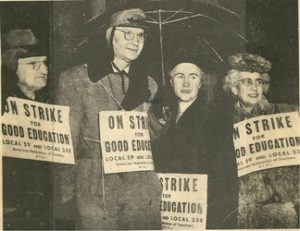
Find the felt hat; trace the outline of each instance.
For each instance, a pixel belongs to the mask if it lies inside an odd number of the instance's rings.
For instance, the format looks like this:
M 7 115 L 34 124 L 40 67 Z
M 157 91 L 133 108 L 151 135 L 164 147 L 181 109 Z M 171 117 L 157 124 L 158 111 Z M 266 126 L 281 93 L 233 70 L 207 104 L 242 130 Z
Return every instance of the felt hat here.
M 3 52 L 1 56 L 2 58 L 2 63 L 13 70 L 17 70 L 17 63 L 19 58 L 31 57 L 38 56 L 45 56 L 46 54 L 45 50 L 41 45 L 39 40 L 34 34 L 31 29 L 16 29 L 10 31 L 4 35 L 3 44 Z
M 206 72 L 208 71 L 208 67 L 207 62 L 203 60 L 203 56 L 198 52 L 195 49 L 181 48 L 180 49 L 176 51 L 174 55 L 167 61 L 166 66 L 166 71 L 169 73 L 172 69 L 173 71 L 174 67 L 181 63 L 191 63 L 197 66 L 202 70 L 200 71 Z

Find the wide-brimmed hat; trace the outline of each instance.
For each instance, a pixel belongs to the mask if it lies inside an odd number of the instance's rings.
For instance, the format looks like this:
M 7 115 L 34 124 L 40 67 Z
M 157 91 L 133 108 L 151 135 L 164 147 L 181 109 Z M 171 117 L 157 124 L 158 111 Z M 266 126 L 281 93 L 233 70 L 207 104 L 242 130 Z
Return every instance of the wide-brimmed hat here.
M 3 52 L 1 56 L 2 58 L 2 63 L 13 70 L 16 70 L 17 66 L 18 59 L 21 58 L 37 56 L 45 56 L 46 52 L 45 48 L 41 46 L 39 39 L 35 36 L 31 29 L 16 29 L 10 31 L 3 36 Z

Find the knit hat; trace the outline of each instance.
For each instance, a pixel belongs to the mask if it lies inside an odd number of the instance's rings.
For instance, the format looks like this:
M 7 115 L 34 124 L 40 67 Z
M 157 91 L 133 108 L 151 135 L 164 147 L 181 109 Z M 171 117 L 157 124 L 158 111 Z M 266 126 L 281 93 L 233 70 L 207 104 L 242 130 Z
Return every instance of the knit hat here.
M 1 55 L 2 59 L 2 63 L 10 68 L 10 69 L 15 70 L 17 69 L 17 63 L 19 58 L 31 57 L 36 56 L 42 56 L 46 55 L 45 49 L 41 47 L 40 42 L 33 33 L 31 29 L 15 29 L 17 30 L 12 30 L 8 32 L 8 33 L 4 35 L 3 43 L 3 47 L 4 53 Z
M 110 23 L 109 27 L 106 32 L 106 39 L 108 43 L 109 43 L 111 39 L 112 29 L 115 27 L 132 27 L 145 29 L 149 28 L 146 24 L 146 16 L 144 12 L 140 9 L 136 8 L 132 8 L 134 9 L 129 9 L 116 12 L 111 17 Z

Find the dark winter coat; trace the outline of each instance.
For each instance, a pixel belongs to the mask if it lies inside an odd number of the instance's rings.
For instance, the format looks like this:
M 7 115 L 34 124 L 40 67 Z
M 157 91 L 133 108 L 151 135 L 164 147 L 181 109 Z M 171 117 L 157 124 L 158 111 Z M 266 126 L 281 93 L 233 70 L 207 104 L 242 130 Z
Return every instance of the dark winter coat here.
M 219 113 L 206 103 L 206 99 L 203 92 L 200 92 L 198 97 L 183 114 L 176 124 L 176 107 L 171 114 L 168 124 L 166 132 L 159 142 L 154 159 L 157 172 L 166 173 L 208 174 L 208 195 L 207 228 L 234 228 L 236 225 L 237 195 L 237 176 L 235 158 L 231 155 L 232 145 L 231 130 L 230 123 L 226 123 L 226 118 L 221 118 Z
M 4 220 L 4 227 L 12 229 L 52 229 L 52 209 L 51 209 L 53 193 L 53 189 L 51 173 L 51 163 L 42 161 L 30 160 L 7 157 L 3 157 L 3 183 L 4 187 L 3 192 L 3 198 L 5 215 Z M 5 90 L 3 97 L 3 106 L 4 106 L 8 97 L 15 97 L 28 100 L 32 100 L 25 95 L 15 83 Z M 34 101 L 46 103 L 50 100 L 45 95 L 38 91 Z M 13 207 L 17 208 L 14 212 L 6 213 L 6 209 Z

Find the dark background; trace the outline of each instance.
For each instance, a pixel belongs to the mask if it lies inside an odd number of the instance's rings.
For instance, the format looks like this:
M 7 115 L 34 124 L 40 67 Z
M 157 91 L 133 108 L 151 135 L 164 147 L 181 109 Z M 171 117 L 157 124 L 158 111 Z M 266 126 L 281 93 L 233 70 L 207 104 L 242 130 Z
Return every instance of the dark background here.
M 132 6 L 141 8 L 147 11 L 160 9 L 169 10 L 177 10 L 183 8 L 198 13 L 204 13 L 217 19 L 245 36 L 247 42 L 242 43 L 228 34 L 225 29 L 203 19 L 197 19 L 192 26 L 192 30 L 187 30 L 187 24 L 176 23 L 163 27 L 164 51 L 166 61 L 177 48 L 183 46 L 194 46 L 203 52 L 203 56 L 210 65 L 219 83 L 227 69 L 226 58 L 231 54 L 238 51 L 245 51 L 259 54 L 271 61 L 273 66 L 271 73 L 272 78 L 271 91 L 271 101 L 298 104 L 299 94 L 298 61 L 298 27 L 297 0 L 218 0 L 209 1 L 155 0 L 144 1 L 128 0 L 107 0 L 104 4 L 106 9 L 111 12 Z M 84 55 L 80 49 L 86 50 L 84 46 L 78 50 L 74 48 L 88 35 L 93 34 L 97 25 L 102 24 L 101 19 L 91 24 L 83 24 L 95 14 L 93 7 L 96 1 L 68 1 L 66 2 L 1 2 L 1 28 L 2 34 L 13 28 L 32 28 L 37 35 L 49 48 L 51 61 L 49 70 L 51 75 L 48 89 L 51 93 L 55 90 L 55 86 L 60 72 L 72 65 L 85 62 L 85 55 L 95 51 L 89 51 Z M 160 68 L 158 27 L 153 26 L 150 31 L 151 35 L 144 53 L 156 79 L 161 83 Z M 222 56 L 225 64 L 215 58 L 206 46 L 201 43 L 198 35 L 202 33 Z M 221 10 L 216 9 L 214 5 L 220 5 L 237 13 L 241 18 L 233 17 Z M 104 1 L 98 0 L 102 5 Z
M 170 10 L 178 10 L 182 8 L 192 11 L 209 15 L 239 32 L 246 38 L 247 42 L 243 42 L 228 34 L 227 30 L 206 20 L 201 19 L 185 23 L 178 23 L 163 27 L 165 60 L 169 59 L 178 47 L 185 46 L 200 50 L 204 61 L 208 65 L 220 87 L 221 81 L 228 68 L 226 64 L 227 57 L 236 52 L 247 52 L 259 54 L 271 61 L 273 66 L 271 73 L 272 82 L 271 87 L 271 101 L 299 105 L 298 50 L 298 10 L 297 0 L 205 0 L 198 1 L 162 0 L 135 1 L 131 0 L 107 0 L 104 5 L 108 11 L 115 11 L 119 9 L 131 7 L 139 7 L 146 11 L 159 9 Z M 0 2 L 1 30 L 2 35 L 12 29 L 22 28 L 24 29 L 31 28 L 49 50 L 49 83 L 46 89 L 53 97 L 60 72 L 75 64 L 84 63 L 91 52 L 96 52 L 95 49 L 89 49 L 85 43 L 78 49 L 78 44 L 88 35 L 99 40 L 100 47 L 106 42 L 100 39 L 105 30 L 94 33 L 99 25 L 106 22 L 100 19 L 88 24 L 84 23 L 103 9 L 103 1 L 99 0 L 97 5 L 97 1 L 36 2 Z M 157 81 L 161 86 L 158 27 L 152 27 L 149 32 L 150 37 L 145 48 L 145 60 Z M 200 42 L 202 33 L 224 58 L 224 63 L 217 59 L 203 42 Z M 214 6 L 220 5 L 237 13 L 240 17 L 235 17 Z

